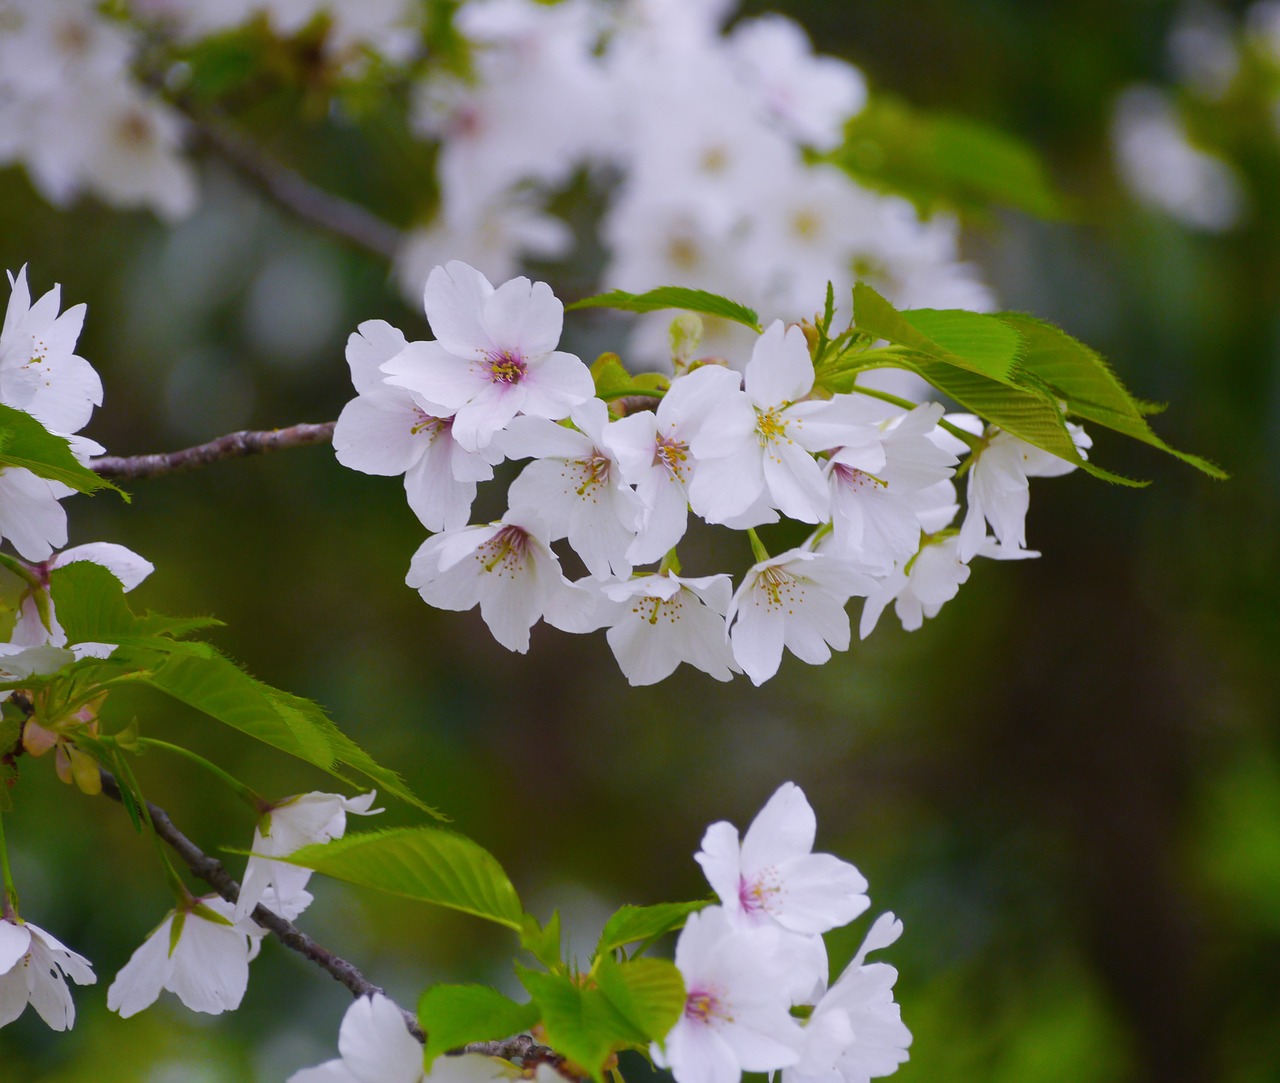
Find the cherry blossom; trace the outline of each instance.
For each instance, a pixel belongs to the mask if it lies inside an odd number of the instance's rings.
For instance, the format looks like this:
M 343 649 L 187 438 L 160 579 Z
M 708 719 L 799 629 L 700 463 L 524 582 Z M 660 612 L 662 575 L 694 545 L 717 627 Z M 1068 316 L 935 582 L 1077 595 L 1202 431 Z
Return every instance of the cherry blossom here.
M 902 924 L 890 912 L 877 917 L 860 948 L 844 972 L 816 1004 L 804 1029 L 805 1042 L 801 1062 L 784 1070 L 782 1083 L 861 1083 L 891 1074 L 907 1059 L 912 1035 L 902 1022 L 892 991 L 898 972 L 886 963 L 865 963 L 867 954 L 893 944 L 902 933 Z
M 630 685 L 639 686 L 653 684 L 668 677 L 683 661 L 723 682 L 740 670 L 733 658 L 725 632 L 725 613 L 731 599 L 731 583 L 728 574 L 688 579 L 666 572 L 598 586 L 603 598 L 597 606 L 596 619 L 609 627 L 605 637 Z
M 363 322 L 348 340 L 346 355 L 358 396 L 344 407 L 335 427 L 333 440 L 336 457 L 346 467 L 374 475 L 402 475 L 409 506 L 429 530 L 458 529 L 467 523 L 478 483 L 493 477 L 493 468 L 503 457 L 495 447 L 469 452 L 452 437 L 452 411 L 430 402 L 414 391 L 388 383 L 379 366 L 403 352 L 407 343 L 401 331 L 378 320 Z
M 6 914 L 0 921 L 0 1027 L 14 1021 L 30 1003 L 46 1024 L 56 1031 L 68 1030 L 74 1023 L 75 1007 L 66 983 L 67 977 L 81 985 L 95 983 L 96 978 L 88 961 L 66 947 L 53 936 L 35 924 L 10 916 L 6 906 Z
M 695 856 L 733 923 L 747 927 L 775 924 L 791 932 L 813 936 L 850 922 L 869 906 L 866 880 L 853 865 L 826 853 L 812 853 L 816 832 L 816 817 L 802 790 L 792 782 L 783 783 L 756 816 L 739 843 L 738 829 L 726 821 L 710 825 Z
M 686 1002 L 682 1016 L 661 1044 L 650 1047 L 655 1064 L 671 1069 L 678 1083 L 735 1083 L 743 1070 L 770 1072 L 798 1062 L 802 1036 L 798 1022 L 789 1015 L 788 989 L 790 960 L 782 944 L 782 935 L 777 928 L 740 928 L 731 922 L 722 908 L 712 907 L 690 915 L 676 945 L 675 963 L 685 980 Z
M 549 546 L 549 528 L 539 514 L 528 507 L 510 509 L 500 522 L 443 532 L 425 541 L 414 556 L 405 583 L 419 590 L 425 602 L 443 609 L 462 611 L 478 606 L 495 639 L 508 649 L 522 653 L 528 650 L 530 628 L 541 618 L 566 631 L 585 631 L 593 606 L 592 596 L 570 583 L 561 573 L 558 559 Z
M 0 336 L 0 402 L 29 413 L 47 427 L 61 433 L 75 433 L 88 423 L 94 407 L 102 403 L 102 382 L 90 363 L 74 353 L 86 312 L 85 304 L 76 305 L 59 314 L 61 296 L 58 284 L 32 304 L 24 264 L 16 277 L 10 274 L 11 294 Z
M 627 553 L 636 535 L 643 510 L 641 500 L 627 484 L 610 442 L 607 406 L 601 400 L 593 398 L 574 409 L 570 416 L 578 431 L 535 417 L 515 418 L 496 442 L 510 458 L 535 457 L 508 489 L 509 503 L 537 508 L 551 529 L 551 541 L 566 537 L 593 577 L 629 576 L 633 567 Z
M 808 664 L 823 664 L 830 658 L 832 650 L 847 650 L 850 642 L 849 620 L 843 607 L 854 593 L 865 594 L 874 588 L 873 582 L 847 562 L 826 553 L 795 549 L 760 562 L 750 569 L 733 598 L 727 614 L 734 657 L 756 686 L 773 676 L 780 665 L 784 647 Z
M 823 449 L 823 439 L 811 440 L 805 430 L 806 421 L 830 409 L 825 402 L 800 402 L 813 388 L 814 372 L 804 335 L 798 327 L 787 328 L 777 320 L 757 340 L 743 380 L 744 392 L 728 399 L 704 424 L 690 446 L 701 465 L 688 490 L 693 509 L 710 522 L 744 526 L 756 525 L 764 520 L 738 521 L 767 493 L 767 503 L 792 519 L 814 524 L 826 520 L 831 500 L 822 473 L 811 452 Z
M 171 911 L 133 954 L 108 989 L 107 1006 L 125 1019 L 152 1005 L 164 988 L 174 992 L 190 1010 L 213 1014 L 238 1008 L 247 987 L 249 962 L 256 956 L 264 930 L 251 921 L 235 921 L 231 904 L 214 894 L 190 899 L 183 908 Z
M 513 279 L 495 289 L 482 274 L 465 264 L 455 261 L 430 273 L 424 296 L 425 309 L 437 341 L 411 343 L 381 367 L 392 385 L 404 387 L 453 412 L 452 436 L 465 449 L 472 452 L 488 444 L 518 413 L 558 420 L 567 416 L 573 407 L 594 396 L 594 386 L 589 370 L 576 356 L 556 350 L 563 322 L 563 306 L 546 283 L 532 283 L 524 277 Z
M 256 828 L 238 899 L 233 914 L 234 920 L 240 921 L 247 917 L 259 902 L 284 917 L 292 920 L 311 902 L 311 895 L 304 890 L 312 870 L 285 862 L 270 860 L 276 856 L 285 856 L 305 846 L 342 837 L 345 832 L 347 814 L 374 815 L 384 810 L 372 808 L 376 790 L 351 798 L 336 794 L 315 792 L 291 797 L 274 803 Z

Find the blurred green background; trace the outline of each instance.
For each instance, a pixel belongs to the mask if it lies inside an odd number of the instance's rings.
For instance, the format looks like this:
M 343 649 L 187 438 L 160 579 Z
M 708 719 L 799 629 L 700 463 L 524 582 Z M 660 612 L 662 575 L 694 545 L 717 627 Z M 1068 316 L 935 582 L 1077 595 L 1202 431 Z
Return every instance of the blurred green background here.
M 763 5 L 799 18 L 821 49 L 856 61 L 877 89 L 1004 127 L 1037 148 L 1078 213 L 1056 224 L 1004 213 L 968 231 L 965 253 L 982 264 L 1003 305 L 1051 319 L 1109 356 L 1135 394 L 1173 404 L 1154 424 L 1170 442 L 1219 461 L 1234 477 L 1220 484 L 1150 450 L 1100 436 L 1093 454 L 1111 468 L 1155 482 L 1135 493 L 1078 474 L 1034 485 L 1028 538 L 1040 561 L 982 565 L 940 617 L 908 636 L 887 616 L 873 637 L 819 669 L 789 659 L 763 689 L 685 672 L 649 690 L 626 686 L 601 635 L 574 638 L 538 626 L 528 656 L 508 655 L 473 614 L 435 612 L 402 582 L 422 534 L 397 481 L 342 470 L 327 447 L 303 449 L 131 485 L 132 505 L 104 496 L 70 502 L 72 543 L 108 539 L 132 546 L 158 566 L 134 602 L 166 612 L 217 614 L 216 641 L 264 680 L 323 702 L 346 730 L 503 861 L 531 911 L 561 910 L 580 953 L 614 906 L 696 897 L 706 890 L 692 856 L 709 821 L 746 822 L 782 780 L 799 782 L 819 813 L 819 847 L 855 861 L 871 882 L 872 913 L 893 909 L 907 933 L 885 958 L 901 970 L 896 994 L 916 1041 L 898 1079 L 931 1083 L 1263 1081 L 1280 1079 L 1280 454 L 1280 139 L 1245 128 L 1251 214 L 1238 230 L 1197 236 L 1126 197 L 1111 162 L 1108 128 L 1114 96 L 1133 81 L 1167 82 L 1166 34 L 1180 8 L 1153 0 L 922 0 L 909 4 L 801 1 Z M 28 261 L 34 292 L 62 282 L 65 302 L 90 305 L 80 350 L 102 373 L 107 399 L 87 432 L 119 454 L 177 448 L 238 429 L 333 419 L 351 394 L 342 345 L 358 321 L 378 317 L 427 338 L 425 319 L 399 302 L 385 263 L 342 247 L 277 210 L 215 162 L 207 164 L 202 210 L 177 228 L 85 201 L 62 213 L 41 202 L 20 170 L 0 172 L 0 263 L 13 271 Z M 26 762 L 6 824 L 25 913 L 94 961 L 100 985 L 79 991 L 73 1032 L 53 1035 L 31 1012 L 0 1032 L 0 1080 L 268 1082 L 332 1056 L 347 992 L 275 943 L 265 944 L 241 1011 L 215 1019 L 191 1014 L 170 998 L 128 1022 L 105 1012 L 105 986 L 170 904 L 153 852 L 118 808 L 59 785 L 46 761 Z M 511 938 L 475 921 L 321 882 L 302 925 L 409 1006 L 431 980 L 510 982 Z M 285 129 L 266 106 L 253 121 L 316 180 L 407 221 L 404 195 L 422 189 L 421 160 L 360 127 L 313 120 Z M 155 697 L 113 702 L 114 716 L 205 752 L 267 794 L 328 788 L 328 780 Z M 215 783 L 154 752 L 137 766 L 144 787 L 207 850 L 248 845 L 252 821 Z M 841 965 L 860 940 L 866 920 L 832 946 Z M 389 807 L 381 822 L 412 823 L 408 809 Z M 745 568 L 746 543 L 716 563 Z

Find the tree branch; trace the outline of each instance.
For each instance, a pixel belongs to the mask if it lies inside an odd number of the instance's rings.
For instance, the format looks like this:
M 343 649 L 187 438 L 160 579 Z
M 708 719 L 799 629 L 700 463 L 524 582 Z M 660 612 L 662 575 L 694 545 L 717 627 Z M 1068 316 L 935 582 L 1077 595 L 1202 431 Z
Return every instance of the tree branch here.
M 403 242 L 403 231 L 362 206 L 319 187 L 270 156 L 258 145 L 226 124 L 197 112 L 188 102 L 178 99 L 172 103 L 185 115 L 198 143 L 214 153 L 282 208 L 358 248 L 390 260 L 395 258 Z
M 198 468 L 221 460 L 263 453 L 282 448 L 312 445 L 331 441 L 336 422 L 302 423 L 279 429 L 260 431 L 237 431 L 206 443 L 174 452 L 123 457 L 119 456 L 103 456 L 89 461 L 89 466 L 101 476 L 110 478 L 139 479 Z
M 287 947 L 313 962 L 341 983 L 356 997 L 375 993 L 386 996 L 385 990 L 368 981 L 356 966 L 320 945 L 285 918 L 259 904 L 250 914 L 254 921 L 272 933 Z M 147 801 L 147 811 L 156 834 L 173 850 L 194 875 L 205 881 L 224 899 L 234 905 L 239 897 L 240 885 L 227 871 L 220 861 L 206 854 L 180 831 L 163 808 Z M 448 1055 L 479 1054 L 498 1057 L 518 1063 L 527 1068 L 543 1063 L 560 1070 L 566 1061 L 559 1054 L 524 1034 L 501 1040 L 476 1042 L 449 1051 Z M 123 799 L 117 779 L 108 770 L 99 767 L 103 794 L 123 805 Z M 420 1041 L 426 1040 L 415 1014 L 400 1008 L 407 1029 Z
M 386 996 L 384 990 L 370 982 L 356 966 L 323 947 L 289 921 L 259 904 L 252 913 L 253 920 L 271 932 L 286 946 L 321 967 L 356 996 L 379 994 Z M 147 801 L 147 810 L 156 833 L 178 856 L 195 875 L 210 885 L 226 901 L 236 904 L 241 886 L 227 871 L 220 861 L 206 854 L 174 825 L 166 811 L 153 803 Z M 124 804 L 118 781 L 110 772 L 100 768 L 103 795 Z M 414 1014 L 401 1009 L 407 1027 L 420 1041 L 425 1039 Z

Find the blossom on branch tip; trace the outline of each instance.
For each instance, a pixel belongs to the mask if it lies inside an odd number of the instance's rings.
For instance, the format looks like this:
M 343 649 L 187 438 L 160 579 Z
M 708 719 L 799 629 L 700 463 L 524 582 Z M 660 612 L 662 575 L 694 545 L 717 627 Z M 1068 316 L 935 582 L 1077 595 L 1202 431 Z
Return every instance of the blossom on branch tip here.
M 107 1007 L 127 1018 L 152 1005 L 164 988 L 174 992 L 189 1009 L 214 1015 L 238 1008 L 247 988 L 249 963 L 256 955 L 265 931 L 251 921 L 234 921 L 232 905 L 214 894 L 192 899 L 183 908 L 171 911 L 133 954 L 108 989 Z
M 6 916 L 0 919 L 0 1028 L 18 1018 L 29 1003 L 54 1031 L 68 1030 L 74 1023 L 75 1007 L 65 980 L 69 978 L 81 985 L 97 982 L 90 963 L 35 924 Z
M 311 902 L 311 896 L 305 889 L 312 870 L 271 858 L 288 855 L 305 846 L 341 838 L 345 832 L 347 814 L 374 815 L 384 810 L 372 808 L 376 790 L 351 798 L 335 794 L 315 792 L 290 797 L 273 804 L 257 826 L 233 916 L 236 921 L 245 919 L 259 902 L 291 921 Z

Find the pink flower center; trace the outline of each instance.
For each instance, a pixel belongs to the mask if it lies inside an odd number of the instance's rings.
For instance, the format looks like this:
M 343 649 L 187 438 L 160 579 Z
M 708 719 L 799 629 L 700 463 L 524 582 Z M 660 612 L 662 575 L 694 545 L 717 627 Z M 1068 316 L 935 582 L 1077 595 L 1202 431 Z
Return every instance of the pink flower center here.
M 505 525 L 489 541 L 478 547 L 475 556 L 482 564 L 485 571 L 512 578 L 518 576 L 523 570 L 528 558 L 530 536 L 523 528 L 512 525 Z
M 780 894 L 782 889 L 776 869 L 771 866 L 760 871 L 753 879 L 749 880 L 745 877 L 740 877 L 738 896 L 744 913 L 751 915 L 761 912 L 772 913 L 773 897 Z
M 726 1005 L 722 1003 L 719 991 L 714 989 L 707 989 L 695 986 L 688 992 L 683 1016 L 693 1022 L 705 1026 L 713 1025 L 718 1020 L 732 1021 L 732 1016 Z
M 832 468 L 832 472 L 842 487 L 852 490 L 856 493 L 868 491 L 874 491 L 877 486 L 887 487 L 887 483 L 869 473 L 842 463 L 835 463 Z
M 490 382 L 497 384 L 518 384 L 527 372 L 527 365 L 523 358 L 517 353 L 506 350 L 488 353 L 486 360 L 489 372 Z

